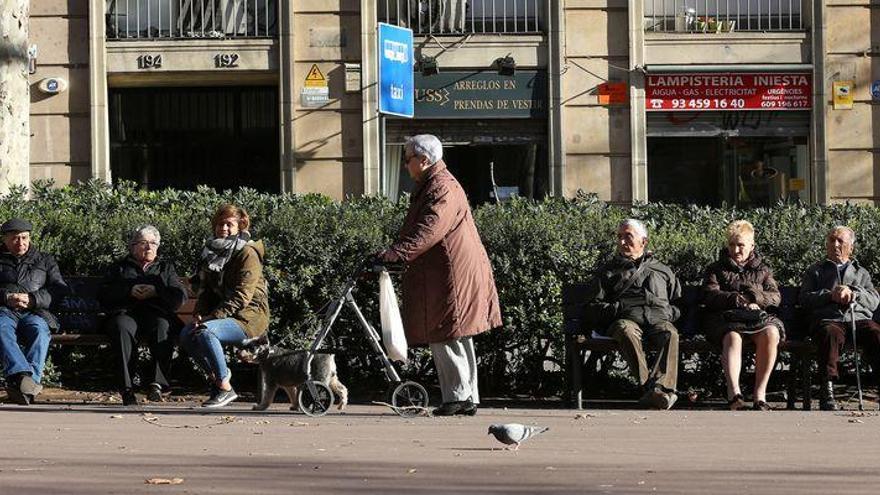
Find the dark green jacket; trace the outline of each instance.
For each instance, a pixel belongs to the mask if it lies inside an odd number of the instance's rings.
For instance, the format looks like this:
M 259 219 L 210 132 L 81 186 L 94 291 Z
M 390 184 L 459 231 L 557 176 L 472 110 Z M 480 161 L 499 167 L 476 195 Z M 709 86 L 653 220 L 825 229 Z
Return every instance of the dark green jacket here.
M 265 254 L 265 249 L 262 241 L 251 241 L 229 259 L 222 272 L 218 273 L 200 267 L 200 290 L 195 312 L 207 320 L 229 318 L 236 319 L 249 337 L 257 337 L 267 332 L 269 323 L 269 312 L 267 283 L 263 275 L 263 261 Z
M 670 268 L 654 258 L 650 253 L 646 253 L 643 257 L 635 261 L 616 255 L 612 260 L 601 267 L 590 283 L 590 299 L 587 303 L 587 313 L 589 322 L 605 331 L 610 323 L 618 319 L 628 319 L 640 325 L 653 325 L 663 321 L 674 322 L 680 317 L 680 310 L 672 303 L 681 297 L 681 288 L 676 276 Z

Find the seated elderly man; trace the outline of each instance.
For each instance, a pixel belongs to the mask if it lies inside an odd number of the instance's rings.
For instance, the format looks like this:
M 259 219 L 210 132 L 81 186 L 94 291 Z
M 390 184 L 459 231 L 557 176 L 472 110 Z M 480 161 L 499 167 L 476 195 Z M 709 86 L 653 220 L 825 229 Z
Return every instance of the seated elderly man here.
M 620 224 L 617 231 L 618 254 L 609 262 L 600 268 L 590 284 L 591 299 L 587 304 L 587 312 L 606 333 L 620 344 L 622 354 L 631 372 L 643 387 L 644 392 L 639 402 L 642 406 L 657 409 L 670 409 L 678 398 L 676 394 L 679 338 L 677 330 L 672 323 L 680 317 L 680 310 L 670 303 L 681 297 L 680 285 L 673 271 L 645 250 L 648 240 L 647 230 L 639 220 L 629 219 Z M 660 349 L 649 371 L 643 343 Z
M 880 326 L 871 319 L 880 301 L 880 296 L 873 286 L 870 273 L 851 257 L 854 248 L 855 236 L 853 230 L 845 226 L 836 226 L 827 234 L 825 246 L 827 259 L 813 264 L 803 273 L 800 296 L 801 305 L 808 311 L 811 322 L 811 334 L 818 348 L 817 360 L 822 383 L 820 390 L 820 409 L 833 411 L 840 409 L 834 398 L 833 382 L 838 376 L 839 356 L 847 339 L 851 339 L 852 314 L 854 314 L 859 349 L 864 349 L 876 373 L 880 368 Z
M 31 243 L 30 232 L 33 226 L 26 220 L 13 218 L 0 226 L 3 244 L 0 248 L 0 336 L 0 354 L 3 360 L 7 394 L 12 401 L 22 405 L 29 405 L 42 389 L 40 384 L 50 341 L 50 328 L 57 329 L 58 323 L 55 317 L 48 311 L 53 299 L 66 293 L 68 288 L 61 275 L 57 263 L 52 256 L 39 252 Z

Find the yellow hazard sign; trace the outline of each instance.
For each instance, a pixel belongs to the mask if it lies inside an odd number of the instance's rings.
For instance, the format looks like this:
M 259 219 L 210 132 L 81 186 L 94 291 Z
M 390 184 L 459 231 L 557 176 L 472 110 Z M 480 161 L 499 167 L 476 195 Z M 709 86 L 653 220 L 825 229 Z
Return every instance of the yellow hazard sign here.
M 327 81 L 325 77 L 318 67 L 317 64 L 313 64 L 310 69 L 308 74 L 305 80 L 305 87 L 327 87 Z

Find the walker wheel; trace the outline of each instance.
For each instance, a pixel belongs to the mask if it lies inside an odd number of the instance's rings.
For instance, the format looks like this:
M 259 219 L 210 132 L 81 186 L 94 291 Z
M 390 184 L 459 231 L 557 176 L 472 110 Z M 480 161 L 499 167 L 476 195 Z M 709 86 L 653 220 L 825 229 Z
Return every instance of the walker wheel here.
M 298 397 L 298 403 L 301 411 L 308 416 L 313 417 L 319 417 L 325 415 L 333 405 L 334 401 L 334 395 L 328 386 L 322 382 L 316 381 L 307 381 L 299 388 Z
M 407 381 L 396 386 L 391 397 L 391 403 L 398 415 L 408 418 L 417 416 L 422 414 L 428 406 L 429 402 L 428 392 L 421 384 L 411 381 Z

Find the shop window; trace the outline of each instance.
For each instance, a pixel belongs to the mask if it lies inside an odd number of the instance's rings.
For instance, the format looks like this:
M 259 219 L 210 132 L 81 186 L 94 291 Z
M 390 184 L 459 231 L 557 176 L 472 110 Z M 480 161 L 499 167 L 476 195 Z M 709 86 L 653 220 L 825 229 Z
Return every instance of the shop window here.
M 504 201 L 514 196 L 529 198 L 543 198 L 547 193 L 547 181 L 549 177 L 546 146 L 537 143 L 510 145 L 460 145 L 444 146 L 444 160 L 450 171 L 463 187 L 472 205 L 476 205 L 489 202 Z M 398 197 L 400 193 L 412 192 L 415 185 L 402 166 L 390 166 L 385 168 L 384 186 L 387 195 L 392 198 Z M 403 145 L 386 146 L 387 163 L 400 163 L 403 152 Z
M 749 137 L 648 137 L 648 164 L 649 200 L 676 203 L 691 203 L 711 206 L 734 205 L 740 207 L 767 207 L 780 202 L 809 201 L 809 174 L 808 141 L 806 137 L 782 137 L 753 136 Z

